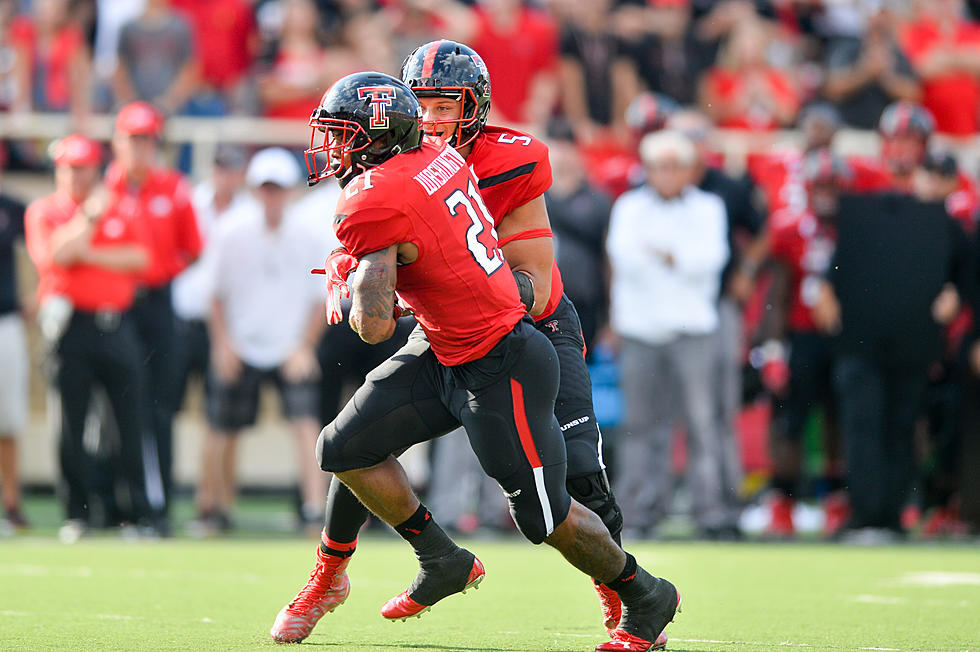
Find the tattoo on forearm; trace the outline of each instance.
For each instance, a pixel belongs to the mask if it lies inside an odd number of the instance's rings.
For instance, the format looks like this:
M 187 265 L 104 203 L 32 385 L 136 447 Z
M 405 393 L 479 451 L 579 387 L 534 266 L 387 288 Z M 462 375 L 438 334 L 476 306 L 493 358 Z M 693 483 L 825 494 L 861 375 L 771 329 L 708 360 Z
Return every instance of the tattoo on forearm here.
M 377 319 L 386 319 L 391 317 L 393 304 L 394 283 L 389 270 L 383 266 L 372 265 L 365 272 L 358 289 L 359 300 L 362 313 L 365 317 Z

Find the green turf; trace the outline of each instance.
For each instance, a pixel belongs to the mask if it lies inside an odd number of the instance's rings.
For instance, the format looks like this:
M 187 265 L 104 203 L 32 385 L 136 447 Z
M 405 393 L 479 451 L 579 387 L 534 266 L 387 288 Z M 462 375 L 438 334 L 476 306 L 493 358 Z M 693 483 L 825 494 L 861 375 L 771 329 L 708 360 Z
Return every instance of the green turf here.
M 633 545 L 640 563 L 674 581 L 684 594 L 684 611 L 668 629 L 671 651 L 766 650 L 783 647 L 828 650 L 883 648 L 906 650 L 980 650 L 980 553 L 975 546 L 915 546 L 865 549 L 811 545 L 672 544 Z M 266 633 L 279 609 L 303 583 L 311 566 L 313 543 L 295 540 L 175 541 L 128 543 L 109 537 L 63 546 L 46 537 L 0 539 L 0 649 L 67 649 L 230 650 L 277 648 Z M 479 591 L 449 598 L 419 620 L 388 624 L 377 612 L 382 603 L 409 583 L 416 565 L 408 547 L 391 537 L 365 538 L 351 565 L 353 592 L 347 603 L 323 620 L 305 644 L 335 650 L 590 650 L 603 639 L 596 602 L 587 580 L 568 567 L 554 551 L 517 542 L 472 541 L 468 544 L 484 561 L 489 575 Z M 909 573 L 945 572 L 952 585 L 909 584 Z

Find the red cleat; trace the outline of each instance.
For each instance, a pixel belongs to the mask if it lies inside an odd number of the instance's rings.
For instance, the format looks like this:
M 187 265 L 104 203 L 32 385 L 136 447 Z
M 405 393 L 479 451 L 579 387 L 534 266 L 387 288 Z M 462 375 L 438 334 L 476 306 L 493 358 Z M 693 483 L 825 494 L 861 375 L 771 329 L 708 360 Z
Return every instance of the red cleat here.
M 773 538 L 791 538 L 795 536 L 795 528 L 792 515 L 795 501 L 787 496 L 780 494 L 773 498 L 770 504 L 771 516 L 770 522 L 766 530 L 766 535 Z
M 600 583 L 592 582 L 599 599 L 603 617 L 603 624 L 609 636 L 612 637 L 613 631 L 617 629 L 622 615 L 622 603 L 617 593 L 605 585 Z
M 655 650 L 665 650 L 668 639 L 664 633 L 660 634 L 654 643 L 628 633 L 622 630 L 616 630 L 610 635 L 613 640 L 599 645 L 595 649 L 600 652 L 607 651 L 645 652 Z
M 409 591 L 405 590 L 400 594 L 386 602 L 381 609 L 381 616 L 392 621 L 399 620 L 404 621 L 411 617 L 420 618 L 422 614 L 431 610 L 432 605 L 422 605 L 408 596 Z M 473 565 L 465 584 L 461 591 L 464 595 L 469 588 L 477 589 L 485 576 L 485 570 L 480 560 L 474 557 Z
M 908 532 L 915 530 L 919 525 L 922 519 L 922 510 L 916 505 L 909 504 L 902 510 L 900 518 L 902 529 Z
M 282 643 L 298 643 L 308 637 L 319 620 L 328 612 L 332 612 L 346 600 L 350 592 L 350 583 L 345 570 L 351 557 L 342 558 L 325 554 L 317 547 L 317 563 L 307 583 L 290 603 L 280 611 L 270 632 L 273 639 Z
M 825 498 L 823 508 L 824 508 L 825 520 L 823 533 L 825 537 L 833 537 L 843 530 L 850 518 L 850 509 L 848 500 L 844 491 L 837 491 L 830 494 Z

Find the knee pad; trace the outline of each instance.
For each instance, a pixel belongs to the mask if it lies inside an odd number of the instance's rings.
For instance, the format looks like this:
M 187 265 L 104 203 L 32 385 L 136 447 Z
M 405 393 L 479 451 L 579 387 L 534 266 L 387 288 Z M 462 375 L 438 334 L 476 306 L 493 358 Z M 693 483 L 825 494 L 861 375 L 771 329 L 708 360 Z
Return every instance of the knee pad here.
M 323 471 L 332 472 L 339 468 L 340 456 L 341 458 L 339 447 L 335 445 L 334 430 L 331 423 L 322 429 L 317 441 L 315 452 L 318 464 Z
M 604 471 L 584 476 L 566 479 L 566 487 L 571 497 L 598 516 L 602 521 L 614 539 L 618 540 L 623 528 L 623 517 L 622 512 L 609 486 L 608 480 Z

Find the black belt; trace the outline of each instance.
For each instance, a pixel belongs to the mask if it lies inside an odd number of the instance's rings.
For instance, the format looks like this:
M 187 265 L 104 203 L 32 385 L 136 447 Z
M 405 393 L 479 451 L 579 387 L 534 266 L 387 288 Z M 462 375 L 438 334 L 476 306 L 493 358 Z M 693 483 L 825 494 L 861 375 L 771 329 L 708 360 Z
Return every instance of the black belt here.
M 120 311 L 108 309 L 101 309 L 92 311 L 80 310 L 76 311 L 76 316 L 90 320 L 98 330 L 105 332 L 115 332 L 119 327 L 125 313 Z

